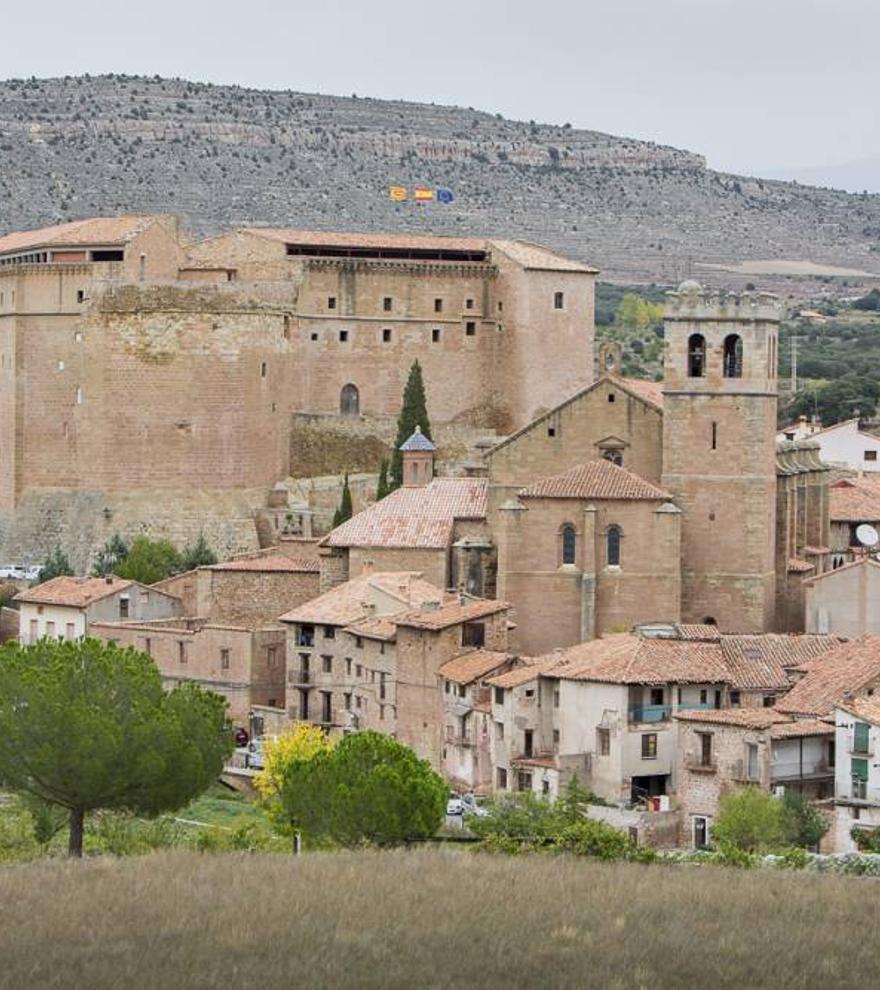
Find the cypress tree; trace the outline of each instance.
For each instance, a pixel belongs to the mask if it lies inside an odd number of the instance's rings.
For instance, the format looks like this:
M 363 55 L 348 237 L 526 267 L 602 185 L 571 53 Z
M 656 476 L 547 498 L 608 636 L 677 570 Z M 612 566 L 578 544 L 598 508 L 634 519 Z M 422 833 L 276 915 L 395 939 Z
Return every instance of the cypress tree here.
M 430 440 L 432 439 L 422 372 L 419 362 L 415 360 L 412 365 L 404 392 L 402 408 L 398 420 L 397 436 L 392 454 L 389 482 L 391 491 L 401 486 L 403 477 L 401 446 L 415 431 L 416 426 L 420 426 L 422 434 Z
M 388 477 L 388 471 L 389 465 L 387 459 L 382 459 L 378 481 L 376 497 L 376 501 L 382 500 L 390 491 L 390 487 Z
M 341 498 L 340 505 L 334 516 L 332 525 L 334 529 L 351 518 L 353 514 L 352 500 L 348 476 L 347 472 L 344 477 L 344 481 Z

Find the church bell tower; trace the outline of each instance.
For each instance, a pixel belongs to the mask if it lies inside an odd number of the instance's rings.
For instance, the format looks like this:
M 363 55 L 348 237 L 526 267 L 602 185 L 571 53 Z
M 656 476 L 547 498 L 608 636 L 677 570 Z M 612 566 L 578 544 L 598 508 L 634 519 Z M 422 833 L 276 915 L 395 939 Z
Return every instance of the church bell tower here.
M 665 322 L 665 348 L 662 486 L 673 494 L 682 513 L 681 534 L 682 570 L 682 621 L 696 623 L 713 622 L 726 632 L 764 632 L 774 628 L 775 604 L 776 427 L 778 332 L 781 310 L 777 297 L 767 293 L 719 294 L 689 280 L 667 295 Z

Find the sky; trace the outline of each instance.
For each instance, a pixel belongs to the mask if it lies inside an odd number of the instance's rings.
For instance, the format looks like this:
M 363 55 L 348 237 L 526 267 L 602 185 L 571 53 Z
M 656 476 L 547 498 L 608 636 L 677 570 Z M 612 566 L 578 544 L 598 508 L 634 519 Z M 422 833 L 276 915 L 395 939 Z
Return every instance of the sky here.
M 591 0 L 447 0 L 440 4 L 379 0 L 344 2 L 340 0 L 136 0 L 108 5 L 107 0 L 52 0 L 13 4 L 6 2 L 0 72 L 2 78 L 112 72 L 167 75 L 217 83 L 472 106 L 511 118 L 584 127 L 676 146 L 705 154 L 712 169 L 795 179 L 799 171 L 855 163 L 875 172 L 880 191 L 880 4 L 875 0 L 607 0 L 601 4 Z

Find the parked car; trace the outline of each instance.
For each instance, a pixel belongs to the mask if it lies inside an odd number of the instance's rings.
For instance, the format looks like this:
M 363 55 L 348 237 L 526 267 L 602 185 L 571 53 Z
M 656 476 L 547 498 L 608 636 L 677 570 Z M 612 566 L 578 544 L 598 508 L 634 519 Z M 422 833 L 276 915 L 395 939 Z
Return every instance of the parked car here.
M 490 813 L 489 809 L 485 806 L 485 797 L 471 793 L 467 793 L 462 796 L 461 801 L 464 814 L 471 815 L 478 817 L 487 817 Z
M 16 564 L 5 564 L 0 567 L 0 578 L 15 580 L 26 580 L 26 569 L 24 565 Z
M 457 795 L 451 795 L 447 802 L 446 812 L 447 816 L 461 816 L 464 812 L 464 805 L 461 798 Z
M 24 579 L 30 581 L 34 581 L 38 579 L 45 568 L 41 565 L 31 565 L 24 568 Z

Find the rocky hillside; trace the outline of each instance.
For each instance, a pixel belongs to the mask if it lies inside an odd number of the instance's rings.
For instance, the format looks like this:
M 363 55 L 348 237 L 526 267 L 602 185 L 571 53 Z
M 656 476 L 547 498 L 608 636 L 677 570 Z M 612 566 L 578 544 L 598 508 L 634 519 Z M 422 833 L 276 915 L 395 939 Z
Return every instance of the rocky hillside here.
M 701 264 L 727 266 L 750 260 L 783 259 L 880 272 L 880 196 L 863 196 L 711 172 L 698 154 L 589 131 L 511 121 L 471 109 L 214 86 L 167 79 L 109 76 L 0 82 L 0 230 L 19 229 L 88 215 L 127 211 L 179 212 L 197 232 L 208 232 L 222 226 L 261 223 L 326 228 L 463 231 L 534 239 L 599 266 L 607 276 L 636 281 L 667 280 L 709 272 Z M 387 193 L 391 184 L 449 187 L 457 197 L 451 205 L 391 202 Z

